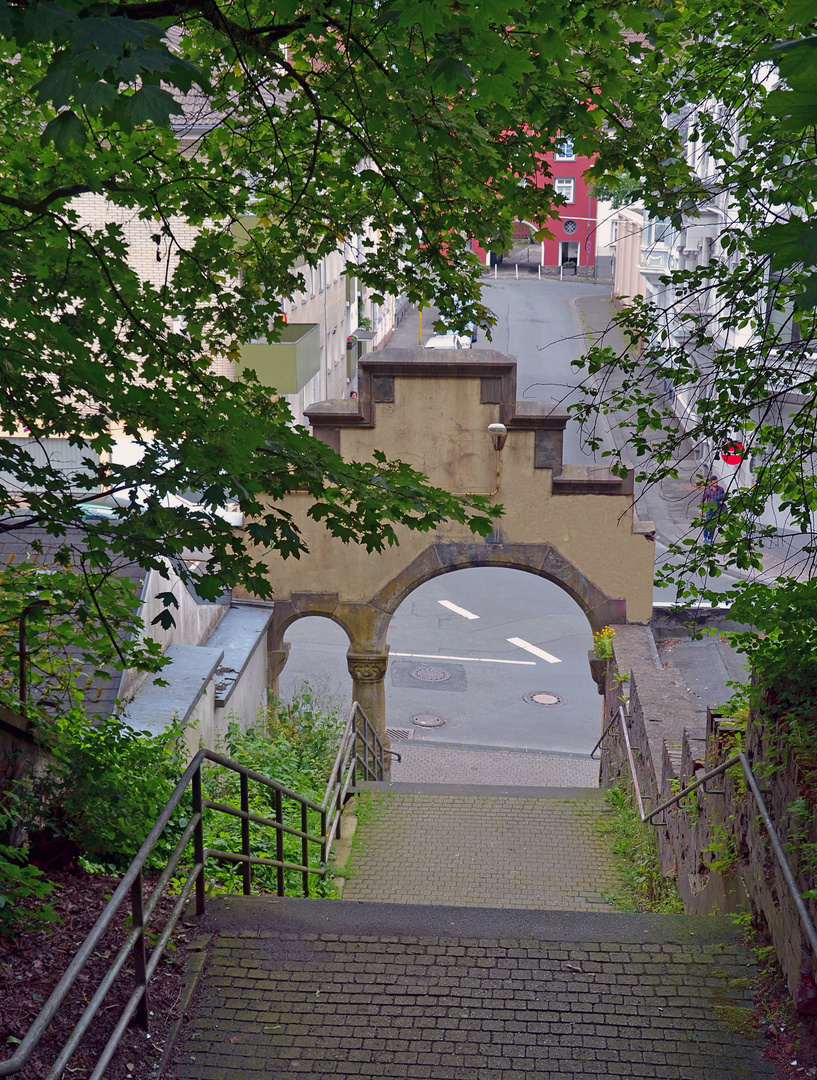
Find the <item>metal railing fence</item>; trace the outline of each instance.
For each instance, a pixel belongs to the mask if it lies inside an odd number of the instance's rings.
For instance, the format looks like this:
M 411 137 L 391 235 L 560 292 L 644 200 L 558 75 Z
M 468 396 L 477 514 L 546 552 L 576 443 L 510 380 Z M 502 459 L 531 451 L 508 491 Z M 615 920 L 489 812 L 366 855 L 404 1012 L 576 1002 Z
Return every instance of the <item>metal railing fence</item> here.
M 666 810 L 700 788 L 707 794 L 723 794 L 723 789 L 708 792 L 705 785 L 711 780 L 726 773 L 731 767 L 740 766 L 748 789 L 755 801 L 759 815 L 767 834 L 784 882 L 791 896 L 813 955 L 817 958 L 817 930 L 801 895 L 796 880 L 748 759 L 741 750 L 720 764 L 697 777 L 693 782 L 648 812 L 644 810 L 643 799 L 652 797 L 641 793 L 627 726 L 627 716 L 620 705 L 591 753 L 591 758 L 600 749 L 607 735 L 616 723 L 620 724 L 632 781 L 641 821 L 659 827 L 666 827 Z M 653 820 L 663 811 L 665 815 L 662 821 Z
M 133 988 L 89 1080 L 100 1080 L 131 1021 L 146 1029 L 148 1025 L 148 985 L 194 889 L 197 916 L 204 914 L 206 893 L 205 869 L 208 858 L 240 864 L 243 894 L 251 893 L 253 865 L 271 866 L 277 870 L 276 893 L 284 896 L 286 870 L 300 872 L 303 896 L 309 896 L 309 876 L 324 877 L 333 841 L 341 836 L 341 817 L 345 803 L 356 784 L 358 772 L 367 780 L 383 780 L 386 755 L 400 756 L 385 748 L 363 709 L 354 701 L 347 720 L 322 802 L 319 804 L 250 769 L 210 750 L 200 750 L 189 764 L 149 834 L 95 924 L 12 1056 L 0 1064 L 0 1077 L 12 1075 L 25 1067 L 119 910 L 130 900 L 131 925 L 126 937 L 51 1068 L 46 1080 L 59 1080 L 118 977 L 130 959 L 133 970 Z M 191 788 L 193 810 L 166 865 L 146 899 L 144 893 L 143 872 L 148 859 Z M 204 845 L 203 814 L 209 809 L 241 820 L 241 852 L 207 849 Z M 239 775 L 240 807 L 214 802 L 202 796 L 202 767 L 209 764 Z M 181 864 L 184 873 L 184 856 L 192 839 L 193 858 L 171 912 L 148 951 L 145 933 L 156 906 Z M 275 831 L 275 859 L 251 854 L 250 822 Z M 250 811 L 250 782 L 264 786 L 270 793 L 275 815 L 270 818 Z M 284 860 L 284 835 L 299 837 L 301 862 Z M 300 806 L 300 829 L 285 822 L 285 807 Z M 309 811 L 320 816 L 320 836 L 308 829 Z M 310 844 L 320 847 L 318 866 L 310 865 Z

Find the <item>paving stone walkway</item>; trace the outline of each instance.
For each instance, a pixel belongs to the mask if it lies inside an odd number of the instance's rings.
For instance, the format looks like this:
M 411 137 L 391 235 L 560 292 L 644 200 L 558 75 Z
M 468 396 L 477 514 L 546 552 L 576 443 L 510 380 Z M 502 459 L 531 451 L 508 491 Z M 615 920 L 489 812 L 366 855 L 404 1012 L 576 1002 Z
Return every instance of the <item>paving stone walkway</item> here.
M 623 1077 L 643 1080 L 772 1080 L 774 1072 L 748 1033 L 750 963 L 727 919 L 516 911 L 298 900 L 267 901 L 232 898 L 212 902 L 205 926 L 214 937 L 204 973 L 165 1080 L 286 1080 L 292 1077 L 386 1077 L 398 1080 L 578 1080 L 589 1077 Z
M 512 786 L 589 788 L 599 785 L 599 763 L 585 755 L 542 753 L 511 750 L 486 750 L 442 744 L 425 744 L 421 742 L 392 740 L 392 747 L 401 754 L 402 761 L 392 763 L 391 780 L 402 783 L 441 783 L 507 785 Z
M 591 790 L 411 785 L 367 785 L 344 890 L 344 899 L 413 904 L 457 904 L 467 906 L 562 910 L 599 910 L 620 883 L 608 842 L 595 827 L 604 812 L 601 791 Z

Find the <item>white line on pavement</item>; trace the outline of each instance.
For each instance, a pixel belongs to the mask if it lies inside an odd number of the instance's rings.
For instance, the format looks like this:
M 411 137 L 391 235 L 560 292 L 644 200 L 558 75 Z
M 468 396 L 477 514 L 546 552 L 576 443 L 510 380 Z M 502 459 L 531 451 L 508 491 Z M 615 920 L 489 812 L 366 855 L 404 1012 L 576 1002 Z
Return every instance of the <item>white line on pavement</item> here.
M 535 666 L 535 661 L 527 661 L 487 658 L 482 658 L 434 655 L 410 653 L 390 652 L 390 657 L 403 657 L 419 659 L 429 659 L 470 662 L 483 662 L 518 665 Z
M 438 600 L 438 603 L 455 613 L 469 620 L 478 619 L 479 616 L 463 608 L 458 606 L 452 602 L 447 600 Z
M 515 637 L 506 639 L 509 643 L 513 644 L 539 657 L 552 664 L 561 662 L 560 659 L 545 651 L 520 638 Z

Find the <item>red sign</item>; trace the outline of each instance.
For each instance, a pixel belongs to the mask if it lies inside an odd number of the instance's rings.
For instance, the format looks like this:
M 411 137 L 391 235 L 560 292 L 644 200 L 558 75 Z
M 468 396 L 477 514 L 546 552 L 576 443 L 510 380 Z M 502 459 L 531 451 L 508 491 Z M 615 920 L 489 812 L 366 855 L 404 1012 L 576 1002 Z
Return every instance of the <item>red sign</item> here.
M 724 463 L 731 465 L 740 465 L 743 459 L 745 448 L 742 443 L 735 441 L 725 443 L 720 456 Z

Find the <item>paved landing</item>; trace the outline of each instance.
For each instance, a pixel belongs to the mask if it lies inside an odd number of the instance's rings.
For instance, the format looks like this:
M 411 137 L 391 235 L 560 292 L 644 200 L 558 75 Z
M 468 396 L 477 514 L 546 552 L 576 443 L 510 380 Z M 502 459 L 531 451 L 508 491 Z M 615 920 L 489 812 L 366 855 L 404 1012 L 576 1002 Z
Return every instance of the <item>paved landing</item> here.
M 206 925 L 215 934 L 202 979 L 184 1025 L 166 1080 L 288 1080 L 292 1077 L 385 1077 L 397 1080 L 578 1080 L 589 1077 L 624 1077 L 639 1080 L 769 1080 L 775 1075 L 747 1030 L 751 965 L 727 919 L 674 916 L 517 912 L 349 903 L 345 901 L 251 900 L 212 900 Z
M 541 753 L 510 750 L 486 750 L 438 745 L 426 745 L 413 741 L 394 740 L 391 747 L 401 755 L 402 761 L 394 761 L 391 767 L 391 777 L 394 782 L 510 785 L 515 786 L 583 788 L 597 787 L 599 783 L 599 762 L 582 755 Z
M 542 789 L 482 787 L 429 787 L 413 791 L 411 785 L 369 785 L 361 806 L 354 846 L 344 887 L 344 900 L 561 910 L 599 910 L 619 883 L 608 842 L 594 826 L 604 812 L 599 790 Z

